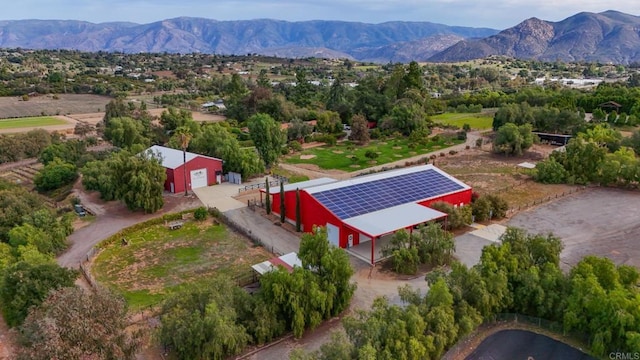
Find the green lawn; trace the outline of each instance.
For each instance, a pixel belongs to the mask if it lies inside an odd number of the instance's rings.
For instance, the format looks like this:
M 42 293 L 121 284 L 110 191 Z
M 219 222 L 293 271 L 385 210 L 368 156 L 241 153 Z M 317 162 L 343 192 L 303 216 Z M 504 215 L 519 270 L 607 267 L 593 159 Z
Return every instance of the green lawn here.
M 430 119 L 435 122 L 450 125 L 454 125 L 462 128 L 465 124 L 469 124 L 472 129 L 484 130 L 492 128 L 493 116 L 492 114 L 480 113 L 445 113 L 442 114 L 431 116 Z
M 295 164 L 304 163 L 317 165 L 323 169 L 336 169 L 346 171 L 355 171 L 373 166 L 380 165 L 439 150 L 464 142 L 460 140 L 445 140 L 441 138 L 437 141 L 432 141 L 426 146 L 422 146 L 414 148 L 409 148 L 408 143 L 408 139 L 392 139 L 371 141 L 367 146 L 358 146 L 348 142 L 340 143 L 333 147 L 325 146 L 308 149 L 286 158 L 285 162 Z M 378 154 L 378 157 L 373 160 L 369 159 L 365 155 L 368 150 L 372 150 Z
M 123 295 L 132 309 L 138 309 L 159 304 L 167 295 L 189 284 L 205 284 L 212 276 L 224 274 L 232 278 L 249 273 L 253 264 L 261 262 L 271 257 L 269 253 L 262 248 L 253 246 L 248 240 L 227 229 L 224 225 L 214 225 L 189 221 L 182 228 L 175 230 L 168 230 L 163 224 L 151 226 L 128 236 L 129 245 L 123 246 L 117 241 L 108 246 L 99 253 L 93 265 L 92 271 L 97 281 Z
M 62 125 L 67 123 L 63 120 L 52 117 L 46 116 L 42 116 L 40 117 L 32 117 L 9 119 L 0 119 L 0 129 L 10 129 L 32 127 L 46 126 L 57 125 Z

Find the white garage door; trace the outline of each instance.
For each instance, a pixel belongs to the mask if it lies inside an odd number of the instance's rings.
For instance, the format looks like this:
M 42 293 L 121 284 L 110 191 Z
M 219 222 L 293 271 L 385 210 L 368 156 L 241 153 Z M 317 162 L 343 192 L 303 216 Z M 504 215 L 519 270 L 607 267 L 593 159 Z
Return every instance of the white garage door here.
M 339 229 L 337 226 L 327 223 L 326 226 L 327 232 L 327 236 L 330 243 L 338 247 L 339 247 Z
M 190 172 L 191 185 L 191 189 L 201 188 L 202 187 L 206 187 L 207 185 L 207 169 L 205 168 L 201 168 L 203 169 L 194 170 Z

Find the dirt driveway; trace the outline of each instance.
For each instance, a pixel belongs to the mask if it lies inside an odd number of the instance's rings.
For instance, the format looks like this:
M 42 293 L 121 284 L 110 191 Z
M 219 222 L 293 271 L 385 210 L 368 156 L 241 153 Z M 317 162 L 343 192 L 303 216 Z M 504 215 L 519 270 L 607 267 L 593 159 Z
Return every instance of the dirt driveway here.
M 164 214 L 202 206 L 201 202 L 195 197 L 185 197 L 181 195 L 166 194 L 164 198 L 165 205 L 159 212 L 152 214 L 146 214 L 142 212 L 131 212 L 120 201 L 105 202 L 99 199 L 97 193 L 88 193 L 76 189 L 75 193 L 80 199 L 83 205 L 96 214 L 96 218 L 90 224 L 79 229 L 69 236 L 70 247 L 58 257 L 57 261 L 61 266 L 73 268 L 77 268 L 81 261 L 85 260 L 88 252 L 100 241 L 114 234 L 122 229 Z
M 546 233 L 551 232 L 563 239 L 564 249 L 561 255 L 561 266 L 566 270 L 577 263 L 584 257 L 588 255 L 595 255 L 609 258 L 618 265 L 625 264 L 640 268 L 640 192 L 605 188 L 592 188 L 518 214 L 509 221 L 506 225 L 524 228 L 533 233 Z

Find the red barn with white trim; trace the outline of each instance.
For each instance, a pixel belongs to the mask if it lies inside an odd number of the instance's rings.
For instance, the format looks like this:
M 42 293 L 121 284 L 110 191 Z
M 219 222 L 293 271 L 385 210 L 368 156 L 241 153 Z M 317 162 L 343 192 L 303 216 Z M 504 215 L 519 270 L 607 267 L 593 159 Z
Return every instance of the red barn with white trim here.
M 186 163 L 183 164 L 183 151 L 161 146 L 155 145 L 146 150 L 158 156 L 162 159 L 162 165 L 166 170 L 167 177 L 164 188 L 173 193 L 185 192 L 185 181 L 184 168 L 186 165 L 187 190 L 189 191 L 198 188 L 212 185 L 223 182 L 223 160 L 190 152 L 186 152 Z
M 330 243 L 343 248 L 349 248 L 353 254 L 373 263 L 380 259 L 381 245 L 388 242 L 395 231 L 403 229 L 412 231 L 415 226 L 444 218 L 448 215 L 428 207 L 431 203 L 442 201 L 456 206 L 465 206 L 471 202 L 472 188 L 433 165 L 424 165 L 414 167 L 388 171 L 341 181 L 328 178 L 324 178 L 285 185 L 285 217 L 290 223 L 295 223 L 296 213 L 296 189 L 300 191 L 301 223 L 304 232 L 311 232 L 314 226 L 326 226 Z M 280 189 L 275 187 L 270 189 L 272 200 L 272 212 L 280 214 Z

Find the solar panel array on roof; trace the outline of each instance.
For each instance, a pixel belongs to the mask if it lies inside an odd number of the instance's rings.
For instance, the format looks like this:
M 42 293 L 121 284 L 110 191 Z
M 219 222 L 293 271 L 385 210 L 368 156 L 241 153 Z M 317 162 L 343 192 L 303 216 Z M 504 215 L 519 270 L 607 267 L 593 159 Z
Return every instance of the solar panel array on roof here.
M 345 219 L 383 209 L 403 204 L 427 199 L 459 190 L 465 188 L 461 184 L 432 169 L 405 174 L 328 190 L 314 193 L 313 196 L 340 219 Z

